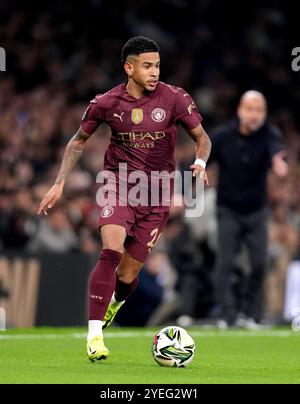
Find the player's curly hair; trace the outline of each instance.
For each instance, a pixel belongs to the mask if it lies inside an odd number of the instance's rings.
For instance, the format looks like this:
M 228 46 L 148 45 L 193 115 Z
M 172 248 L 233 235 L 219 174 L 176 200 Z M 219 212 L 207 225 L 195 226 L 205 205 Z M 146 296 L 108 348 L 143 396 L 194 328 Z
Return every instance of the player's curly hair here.
M 130 55 L 134 55 L 138 56 L 139 54 L 151 52 L 160 52 L 160 49 L 156 42 L 146 37 L 142 36 L 135 36 L 128 40 L 125 44 L 122 49 L 121 55 L 121 59 L 122 63 L 125 63 L 128 56 Z

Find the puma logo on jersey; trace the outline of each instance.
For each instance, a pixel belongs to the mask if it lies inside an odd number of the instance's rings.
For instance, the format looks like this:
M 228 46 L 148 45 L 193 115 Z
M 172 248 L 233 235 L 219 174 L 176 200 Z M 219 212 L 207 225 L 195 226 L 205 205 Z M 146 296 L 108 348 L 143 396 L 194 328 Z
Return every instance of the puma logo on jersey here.
M 123 116 L 124 112 L 123 112 L 119 115 L 116 113 L 114 113 L 113 117 L 119 118 L 122 123 L 123 121 Z

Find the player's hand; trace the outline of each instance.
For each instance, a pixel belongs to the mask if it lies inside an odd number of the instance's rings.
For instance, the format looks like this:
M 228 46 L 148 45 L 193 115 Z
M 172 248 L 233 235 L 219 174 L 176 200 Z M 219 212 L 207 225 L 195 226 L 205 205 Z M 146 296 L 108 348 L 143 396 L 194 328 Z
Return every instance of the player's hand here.
M 40 215 L 42 214 L 47 215 L 47 211 L 53 207 L 60 198 L 63 192 L 64 183 L 62 182 L 59 184 L 54 184 L 47 193 L 46 193 L 41 202 L 37 213 Z
M 200 165 L 196 165 L 194 164 L 190 166 L 190 169 L 193 170 L 193 177 L 197 177 L 195 176 L 200 175 L 200 178 L 203 179 L 206 186 L 209 186 L 209 180 L 207 174 L 207 173 L 204 168 Z

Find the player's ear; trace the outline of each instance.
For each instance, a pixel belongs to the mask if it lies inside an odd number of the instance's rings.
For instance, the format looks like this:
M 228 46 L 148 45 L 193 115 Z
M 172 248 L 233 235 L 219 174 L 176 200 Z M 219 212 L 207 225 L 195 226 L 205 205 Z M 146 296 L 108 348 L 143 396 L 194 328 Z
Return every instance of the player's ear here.
M 124 64 L 124 69 L 126 73 L 129 77 L 131 77 L 133 73 L 133 68 L 134 68 L 132 63 L 128 61 L 127 60 Z

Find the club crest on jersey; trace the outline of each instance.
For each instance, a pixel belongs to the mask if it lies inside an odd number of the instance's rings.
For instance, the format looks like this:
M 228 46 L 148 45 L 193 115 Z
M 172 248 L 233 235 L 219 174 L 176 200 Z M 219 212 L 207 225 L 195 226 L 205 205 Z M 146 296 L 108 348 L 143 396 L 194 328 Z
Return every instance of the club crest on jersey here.
M 139 108 L 134 108 L 133 110 L 132 108 L 131 117 L 132 121 L 136 124 L 140 124 L 143 120 L 143 110 Z
M 160 108 L 156 108 L 152 111 L 151 116 L 152 120 L 156 122 L 162 122 L 166 117 L 166 113 L 164 109 Z
M 114 213 L 114 208 L 110 206 L 106 206 L 102 209 L 101 213 L 101 217 L 103 218 L 107 218 L 111 217 Z

